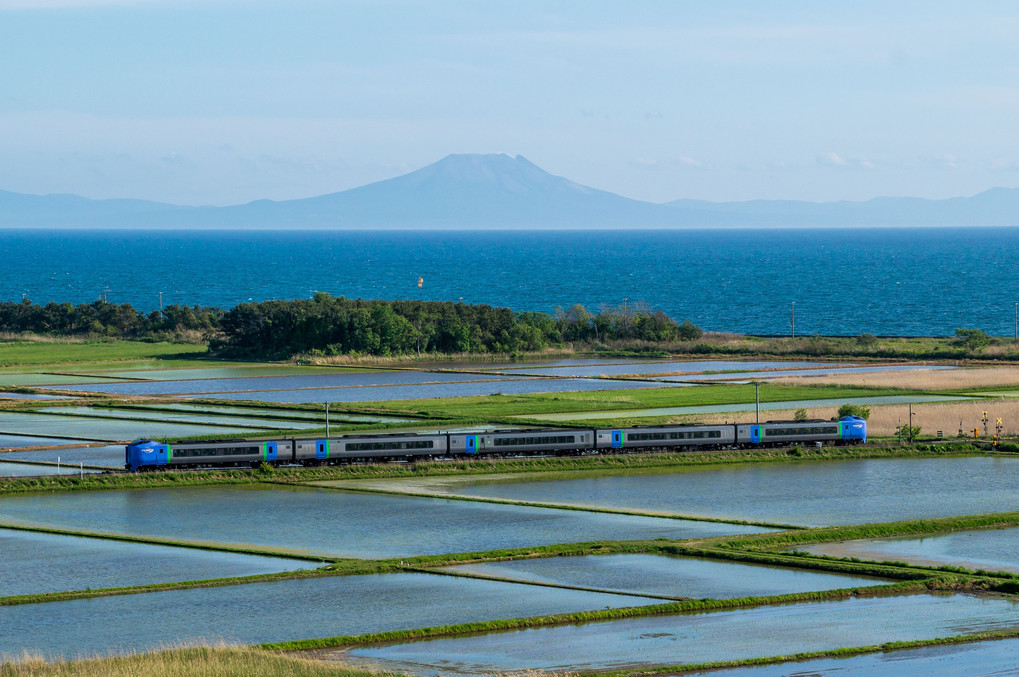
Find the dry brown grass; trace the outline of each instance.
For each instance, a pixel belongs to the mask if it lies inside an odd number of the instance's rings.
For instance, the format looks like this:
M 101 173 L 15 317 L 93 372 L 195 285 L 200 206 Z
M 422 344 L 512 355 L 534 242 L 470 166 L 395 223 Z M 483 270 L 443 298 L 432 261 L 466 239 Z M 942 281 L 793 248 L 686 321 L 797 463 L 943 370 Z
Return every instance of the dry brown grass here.
M 793 376 L 774 380 L 773 383 L 792 385 L 854 385 L 883 388 L 892 387 L 923 391 L 1000 386 L 1019 386 L 1019 367 L 1004 367 L 966 368 L 942 370 L 912 370 L 808 376 Z
M 275 677 L 380 677 L 395 673 L 377 673 L 286 654 L 245 647 L 232 648 L 220 646 L 212 648 L 200 647 L 171 649 L 153 653 L 49 663 L 39 657 L 27 655 L 0 664 L 0 677 Z
M 971 438 L 975 427 L 983 435 L 982 412 L 987 411 L 989 419 L 989 431 L 993 436 L 996 417 L 1002 417 L 1004 426 L 1003 435 L 1019 435 L 1019 398 L 1004 398 L 996 400 L 982 400 L 955 402 L 917 403 L 912 404 L 913 426 L 919 426 L 923 437 L 934 436 L 937 430 L 941 430 L 946 438 L 956 437 L 961 424 L 964 432 Z M 871 414 L 868 420 L 868 435 L 873 436 L 893 436 L 898 426 L 905 425 L 909 416 L 909 406 L 905 404 L 871 406 Z M 731 422 L 736 418 L 741 421 L 753 420 L 753 411 L 741 416 L 732 413 L 695 416 L 697 420 L 707 423 Z M 828 420 L 836 415 L 838 406 L 806 408 L 808 418 Z M 761 411 L 761 420 L 788 420 L 793 418 L 795 409 Z

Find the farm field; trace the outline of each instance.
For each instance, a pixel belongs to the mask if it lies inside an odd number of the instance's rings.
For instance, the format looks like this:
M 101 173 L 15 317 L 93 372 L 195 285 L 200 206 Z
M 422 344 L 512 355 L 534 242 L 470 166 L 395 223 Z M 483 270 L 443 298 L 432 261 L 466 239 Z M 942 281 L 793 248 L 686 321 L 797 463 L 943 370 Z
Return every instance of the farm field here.
M 388 371 L 248 363 L 210 366 L 195 359 L 139 359 L 0 370 L 12 390 L 59 393 L 70 402 L 6 400 L 0 406 L 0 466 L 15 466 L 20 477 L 0 478 L 0 534 L 12 571 L 23 572 L 0 596 L 0 620 L 6 628 L 0 654 L 16 658 L 26 652 L 54 661 L 133 650 L 154 651 L 176 643 L 268 646 L 308 674 L 353 674 L 365 669 L 427 675 L 529 670 L 652 669 L 724 661 L 732 667 L 803 651 L 824 662 L 851 648 L 878 662 L 880 644 L 900 641 L 922 663 L 926 648 L 948 640 L 978 640 L 979 651 L 952 654 L 977 666 L 1019 635 L 1011 591 L 1019 579 L 996 535 L 1019 530 L 1019 505 L 1013 498 L 1019 459 L 959 443 L 954 446 L 757 452 L 517 460 L 356 468 L 237 470 L 121 476 L 99 473 L 46 478 L 56 463 L 122 467 L 125 441 L 146 435 L 162 439 L 325 435 L 325 401 L 330 401 L 331 436 L 361 430 L 467 431 L 572 421 L 587 426 L 752 417 L 755 387 L 738 378 L 760 378 L 761 409 L 774 418 L 801 408 L 827 419 L 844 403 L 870 407 L 871 434 L 882 435 L 910 403 L 925 434 L 959 414 L 968 427 L 976 410 L 1011 420 L 1011 368 L 899 369 L 896 365 L 781 361 L 567 361 L 521 365 L 484 363 L 385 365 Z M 493 384 L 524 384 L 535 392 L 462 396 Z M 412 394 L 429 387 L 451 396 L 363 400 L 364 393 Z M 257 648 L 242 657 L 214 648 L 208 660 L 265 662 Z M 679 635 L 699 637 L 696 651 L 674 640 Z M 711 385 L 669 384 L 693 374 Z M 40 558 L 66 563 L 64 567 L 37 567 Z M 45 627 L 74 627 L 55 638 Z

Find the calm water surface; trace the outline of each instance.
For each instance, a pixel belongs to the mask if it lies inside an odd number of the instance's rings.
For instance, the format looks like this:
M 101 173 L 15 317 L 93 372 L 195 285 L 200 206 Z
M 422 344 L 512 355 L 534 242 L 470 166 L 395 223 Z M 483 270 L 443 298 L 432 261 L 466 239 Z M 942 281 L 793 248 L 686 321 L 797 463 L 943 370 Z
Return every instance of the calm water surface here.
M 858 557 L 863 559 L 908 561 L 920 564 L 937 566 L 946 565 L 960 566 L 972 569 L 1001 570 L 1019 572 L 1019 528 L 969 531 L 928 536 L 918 538 L 864 539 L 844 542 L 799 546 L 799 550 L 820 554 L 828 554 L 840 557 Z
M 449 624 L 659 603 L 651 599 L 423 574 L 388 574 L 373 576 L 332 577 L 150 593 L 61 602 L 0 607 L 0 653 L 17 655 L 26 650 L 52 657 L 145 650 L 182 642 L 208 643 L 220 640 L 246 644 L 378 632 Z
M 557 510 L 447 500 L 352 493 L 326 489 L 270 487 L 197 487 L 182 489 L 157 489 L 0 497 L 0 522 L 53 526 L 124 534 L 143 535 L 254 545 L 330 555 L 377 558 L 480 550 L 611 539 L 686 538 L 758 532 L 763 530 L 745 526 Z M 285 515 L 300 515 L 302 519 L 288 521 L 286 528 L 257 528 L 257 523 L 276 524 Z
M 0 434 L 0 449 L 43 446 L 47 446 L 73 444 L 77 442 L 76 440 L 36 436 L 30 436 L 8 435 Z
M 1014 675 L 1019 673 L 1015 660 L 1019 652 L 1019 638 L 970 643 L 951 646 L 938 646 L 878 653 L 845 658 L 816 660 L 697 673 L 693 674 L 715 677 L 817 677 L 823 675 L 857 674 L 878 677 L 900 677 L 904 675 Z
M 261 419 L 254 416 L 240 416 L 222 415 L 210 412 L 203 413 L 163 411 L 141 411 L 133 409 L 121 409 L 102 407 L 47 407 L 38 409 L 38 411 L 60 415 L 81 415 L 102 418 L 130 419 L 149 422 L 178 421 L 199 424 L 208 424 L 249 427 L 255 426 L 284 429 L 302 429 L 319 427 L 320 423 L 301 420 L 273 419 Z
M 673 384 L 595 379 L 516 379 L 493 382 L 466 382 L 450 384 L 328 389 L 293 391 L 272 391 L 216 394 L 217 399 L 233 399 L 296 403 L 382 401 L 427 398 L 459 397 L 497 394 L 515 394 L 575 391 L 579 392 L 644 388 L 685 387 Z
M 551 481 L 503 482 L 452 486 L 452 491 L 458 494 L 542 502 L 666 511 L 679 514 L 748 519 L 814 526 L 852 524 L 1000 512 L 1019 510 L 1019 458 L 968 457 L 956 458 L 881 459 L 745 465 L 659 474 L 620 475 Z
M 15 463 L 5 462 L 0 457 L 0 477 L 22 477 L 48 475 L 76 475 L 80 473 L 87 474 L 92 474 L 99 471 L 87 469 L 80 470 L 77 466 L 69 467 L 66 466 L 59 468 L 52 466 Z
M 505 380 L 509 377 L 497 375 L 488 375 L 401 371 L 397 372 L 368 372 L 316 374 L 296 376 L 203 379 L 142 382 L 123 382 L 92 385 L 79 385 L 67 389 L 134 395 L 167 394 L 190 394 L 216 392 L 274 390 L 316 388 L 342 388 L 364 386 L 380 386 L 435 383 L 455 383 L 477 381 Z
M 486 576 L 603 589 L 609 591 L 691 598 L 721 598 L 774 595 L 796 592 L 872 586 L 888 583 L 880 579 L 840 575 L 699 559 L 629 554 L 575 557 L 561 557 L 449 567 L 444 570 L 471 573 Z
M 1017 604 L 1004 599 L 951 596 L 918 595 L 901 597 L 844 600 L 689 615 L 640 618 L 418 642 L 351 650 L 350 656 L 380 663 L 387 668 L 406 670 L 423 676 L 439 673 L 483 674 L 498 671 L 544 670 L 549 671 L 604 670 L 686 664 L 788 654 L 843 647 L 872 645 L 894 640 L 913 640 L 1019 628 Z
M 222 427 L 175 423 L 163 423 L 148 421 L 137 421 L 107 420 L 49 415 L 0 412 L 0 430 L 16 433 L 61 436 L 89 440 L 115 441 L 136 439 L 140 437 L 150 437 L 155 439 L 206 434 L 222 434 L 232 430 L 242 433 L 253 433 L 256 429 L 239 426 Z
M 165 303 L 231 306 L 252 300 L 311 297 L 317 290 L 351 298 L 413 299 L 469 302 L 548 312 L 578 303 L 596 311 L 602 304 L 621 305 L 624 299 L 641 300 L 679 320 L 686 318 L 708 330 L 777 334 L 788 331 L 790 302 L 796 302 L 796 329 L 804 334 L 952 335 L 957 327 L 971 327 L 977 317 L 987 333 L 1011 336 L 1014 324 L 1009 301 L 987 290 L 1019 289 L 1019 228 L 856 228 L 852 229 L 615 231 L 601 232 L 496 231 L 474 232 L 340 232 L 4 231 L 0 238 L 0 258 L 12 283 L 4 286 L 4 300 L 20 301 L 22 292 L 35 302 L 90 302 L 107 287 L 110 302 L 128 302 L 147 312 L 158 307 L 160 290 Z M 124 262 L 150 260 L 158 252 L 161 275 L 142 276 Z M 231 275 L 222 275 L 223 261 L 231 261 Z
M 97 447 L 84 447 L 28 451 L 17 451 L 6 454 L 0 454 L 0 462 L 10 459 L 15 460 L 38 461 L 68 464 L 74 464 L 83 463 L 87 465 L 96 465 L 123 468 L 125 464 L 125 445 L 120 444 Z
M 318 567 L 317 563 L 294 560 L 112 541 L 0 529 L 0 597 L 5 596 L 171 582 L 253 575 Z

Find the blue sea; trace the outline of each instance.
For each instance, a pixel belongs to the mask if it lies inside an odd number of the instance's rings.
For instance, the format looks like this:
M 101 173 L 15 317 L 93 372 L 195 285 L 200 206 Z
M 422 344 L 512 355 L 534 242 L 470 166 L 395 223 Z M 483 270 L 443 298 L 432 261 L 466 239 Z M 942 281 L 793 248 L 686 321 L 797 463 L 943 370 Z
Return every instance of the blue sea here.
M 447 300 L 549 312 L 578 303 L 590 309 L 642 302 L 680 320 L 687 319 L 708 330 L 766 334 L 788 334 L 794 302 L 796 334 L 950 335 L 959 327 L 978 328 L 993 334 L 1012 336 L 1015 303 L 1019 298 L 1019 228 L 916 229 L 863 229 L 783 230 L 401 232 L 268 232 L 0 230 L 0 300 L 91 302 L 100 296 L 148 311 L 170 303 L 230 307 L 240 302 L 311 297 L 317 290 L 353 298 Z

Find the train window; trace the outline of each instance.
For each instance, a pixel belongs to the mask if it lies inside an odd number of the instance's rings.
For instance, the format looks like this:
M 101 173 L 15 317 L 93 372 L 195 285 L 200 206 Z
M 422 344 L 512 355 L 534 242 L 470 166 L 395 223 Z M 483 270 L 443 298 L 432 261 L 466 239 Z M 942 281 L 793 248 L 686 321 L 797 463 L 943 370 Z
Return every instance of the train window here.
M 576 435 L 563 435 L 561 436 L 539 436 L 508 438 L 494 438 L 494 446 L 512 446 L 529 445 L 552 444 L 572 444 L 576 443 Z
M 766 436 L 805 436 L 823 434 L 837 434 L 838 430 L 837 426 L 827 426 L 822 428 L 814 427 L 797 427 L 775 428 L 764 428 L 762 433 Z
M 721 438 L 721 430 L 708 430 L 706 431 L 680 431 L 658 432 L 627 433 L 627 441 L 648 441 L 671 440 Z
M 430 449 L 434 448 L 434 440 L 414 440 L 412 441 L 363 442 L 363 443 L 348 442 L 345 447 L 347 451 L 379 451 L 396 450 L 419 449 Z
M 186 449 L 175 448 L 173 452 L 174 456 L 179 458 L 184 457 L 197 457 L 218 456 L 241 455 L 251 455 L 260 453 L 259 448 L 253 446 L 251 447 L 204 448 L 184 448 Z

